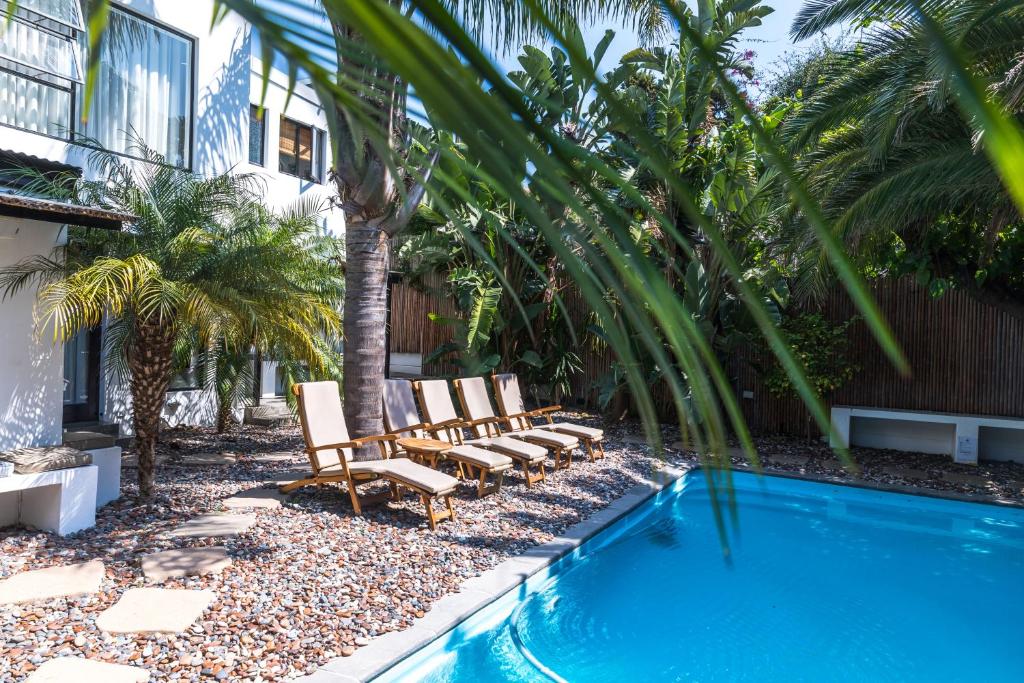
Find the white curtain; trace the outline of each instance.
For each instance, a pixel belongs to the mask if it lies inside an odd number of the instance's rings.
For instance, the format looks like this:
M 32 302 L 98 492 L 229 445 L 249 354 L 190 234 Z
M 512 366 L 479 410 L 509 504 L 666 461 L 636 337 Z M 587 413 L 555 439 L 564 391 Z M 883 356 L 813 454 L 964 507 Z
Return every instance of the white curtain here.
M 191 42 L 128 14 L 112 9 L 107 34 L 103 41 L 99 72 L 88 121 L 79 128 L 84 135 L 97 141 L 105 148 L 115 152 L 137 154 L 133 148 L 139 138 L 149 147 L 163 155 L 168 163 L 180 166 L 187 165 L 191 120 L 190 102 L 191 82 Z
M 40 30 L 34 26 L 0 16 L 0 57 L 12 60 L 11 70 L 0 70 L 0 123 L 59 137 L 68 137 L 70 130 L 70 80 L 79 77 L 73 57 L 73 45 L 63 38 Z M 16 73 L 23 68 L 26 73 L 43 73 L 43 78 L 66 84 L 61 88 Z

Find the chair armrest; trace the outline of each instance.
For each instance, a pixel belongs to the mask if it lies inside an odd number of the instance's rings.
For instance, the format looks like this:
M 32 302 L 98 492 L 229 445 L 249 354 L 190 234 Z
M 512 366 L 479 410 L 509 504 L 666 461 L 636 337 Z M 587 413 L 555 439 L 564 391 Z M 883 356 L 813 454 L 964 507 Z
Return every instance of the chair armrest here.
M 429 423 L 425 426 L 428 431 L 432 431 L 450 427 L 462 427 L 468 424 L 459 418 L 454 418 L 436 423 Z
M 539 414 L 543 414 L 562 410 L 562 405 L 551 405 L 553 406 L 548 406 L 537 409 L 535 412 Z
M 313 447 L 308 447 L 304 450 L 308 453 L 314 453 L 326 450 L 338 450 L 348 448 L 356 448 L 362 445 L 354 441 L 349 441 L 347 442 L 342 442 Z
M 393 434 L 384 434 L 382 435 L 376 435 L 355 439 L 351 442 L 352 446 L 359 447 L 372 443 L 383 442 L 395 442 L 399 437 Z
M 495 417 L 487 417 L 465 422 L 462 424 L 466 427 L 471 427 L 484 424 L 499 423 L 508 423 L 506 418 L 494 416 Z

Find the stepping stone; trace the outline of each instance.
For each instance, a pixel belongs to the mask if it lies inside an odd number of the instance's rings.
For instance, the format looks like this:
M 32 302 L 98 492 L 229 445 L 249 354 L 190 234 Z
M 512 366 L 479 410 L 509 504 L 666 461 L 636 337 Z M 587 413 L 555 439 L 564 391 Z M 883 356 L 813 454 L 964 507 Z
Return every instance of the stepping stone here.
M 228 557 L 226 548 L 220 546 L 213 547 L 178 549 L 170 550 L 144 555 L 140 563 L 144 574 L 147 578 L 160 581 L 170 578 L 201 575 L 220 572 L 232 565 L 232 560 Z
M 177 633 L 185 631 L 196 621 L 215 599 L 215 593 L 210 590 L 192 590 L 153 588 L 133 588 L 126 591 L 119 601 L 96 617 L 96 626 L 102 631 L 110 633 Z
M 64 566 L 58 566 L 37 570 L 22 572 L 0 582 L 0 605 L 14 604 L 32 601 L 91 594 L 99 591 L 100 584 L 105 575 L 104 564 L 99 559 L 84 563 Z
M 28 679 L 26 683 L 66 683 L 71 680 L 77 683 L 147 683 L 150 678 L 149 672 L 137 667 L 108 663 L 76 657 L 61 657 L 44 662 Z
M 257 517 L 253 514 L 204 514 L 188 520 L 178 527 L 166 533 L 166 537 L 177 538 L 235 536 L 245 531 L 255 524 Z
M 927 471 L 916 469 L 909 469 L 892 466 L 883 467 L 883 472 L 887 475 L 901 478 L 909 480 L 929 480 L 931 477 Z
M 277 489 L 259 488 L 255 488 L 246 491 L 242 491 L 222 501 L 223 505 L 229 509 L 262 508 L 280 508 L 282 501 L 288 497 L 280 493 Z
M 248 457 L 251 461 L 259 463 L 287 463 L 304 456 L 298 452 L 278 451 L 280 452 L 251 454 Z
M 232 465 L 236 463 L 238 458 L 237 454 L 226 452 L 220 453 L 209 453 L 183 454 L 180 459 L 172 463 L 176 465 L 192 467 L 193 466 L 219 466 Z
M 981 487 L 985 487 L 990 483 L 988 478 L 980 475 L 953 473 L 949 472 L 942 472 L 942 479 L 948 482 Z

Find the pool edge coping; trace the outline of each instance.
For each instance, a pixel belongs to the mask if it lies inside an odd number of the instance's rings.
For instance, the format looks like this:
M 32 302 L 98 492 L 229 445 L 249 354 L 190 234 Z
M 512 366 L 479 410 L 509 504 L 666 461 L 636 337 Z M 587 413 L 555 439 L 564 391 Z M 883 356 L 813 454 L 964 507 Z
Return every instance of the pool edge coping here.
M 656 469 L 642 482 L 630 488 L 606 506 L 568 528 L 549 542 L 536 546 L 503 561 L 494 567 L 463 582 L 458 592 L 448 594 L 437 600 L 426 614 L 407 629 L 389 632 L 373 639 L 370 643 L 357 649 L 352 656 L 334 658 L 311 674 L 295 679 L 296 683 L 367 683 L 397 665 L 404 659 L 456 628 L 468 618 L 523 584 L 534 575 L 552 565 L 674 483 L 689 472 L 699 468 L 663 465 Z

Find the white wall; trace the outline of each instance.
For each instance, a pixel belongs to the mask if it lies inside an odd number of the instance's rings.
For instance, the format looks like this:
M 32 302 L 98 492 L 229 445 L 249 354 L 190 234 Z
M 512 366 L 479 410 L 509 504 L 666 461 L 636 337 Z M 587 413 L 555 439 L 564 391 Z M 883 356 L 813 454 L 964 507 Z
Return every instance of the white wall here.
M 52 330 L 40 330 L 35 323 L 36 288 L 26 288 L 16 295 L 0 302 L 0 416 L 0 452 L 19 447 L 53 445 L 61 443 L 61 422 L 63 403 L 63 353 L 61 345 L 52 343 Z M 9 266 L 27 257 L 40 254 L 49 255 L 62 237 L 62 226 L 51 223 L 0 217 L 0 267 Z
M 265 147 L 264 164 L 260 166 L 248 163 L 248 125 L 244 129 L 246 140 L 246 153 L 244 159 L 243 170 L 257 174 L 266 185 L 265 201 L 272 207 L 285 208 L 301 197 L 315 197 L 326 201 L 337 194 L 325 174 L 323 184 L 288 175 L 279 172 L 279 151 L 278 146 L 281 115 L 327 132 L 327 123 L 323 108 L 319 103 L 313 90 L 309 86 L 298 83 L 289 99 L 286 74 L 272 68 L 263 105 L 265 113 Z M 250 89 L 252 104 L 260 104 L 262 84 L 262 61 L 254 56 L 251 62 Z M 324 215 L 324 227 L 332 234 L 340 236 L 344 231 L 344 213 L 335 208 Z M 327 149 L 327 168 L 331 166 L 330 151 L 331 147 L 328 140 Z

